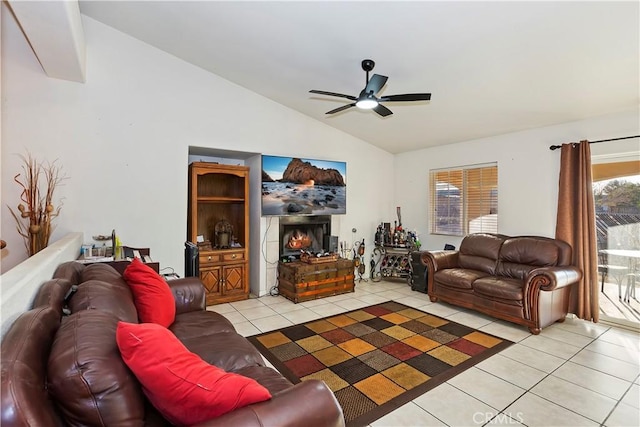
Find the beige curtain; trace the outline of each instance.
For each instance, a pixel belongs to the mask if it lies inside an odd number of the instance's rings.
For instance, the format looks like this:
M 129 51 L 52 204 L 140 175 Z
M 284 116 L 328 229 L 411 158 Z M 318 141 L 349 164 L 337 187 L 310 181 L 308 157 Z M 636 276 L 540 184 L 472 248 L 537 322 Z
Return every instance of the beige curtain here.
M 569 308 L 569 312 L 576 314 L 579 318 L 596 322 L 599 320 L 599 293 L 597 273 L 597 248 L 594 200 L 592 186 L 591 159 L 590 149 L 588 141 L 582 141 L 577 144 L 563 144 L 561 150 L 561 158 L 556 233 L 556 237 L 569 243 L 573 249 L 573 264 L 583 271 L 583 278 L 574 286 Z

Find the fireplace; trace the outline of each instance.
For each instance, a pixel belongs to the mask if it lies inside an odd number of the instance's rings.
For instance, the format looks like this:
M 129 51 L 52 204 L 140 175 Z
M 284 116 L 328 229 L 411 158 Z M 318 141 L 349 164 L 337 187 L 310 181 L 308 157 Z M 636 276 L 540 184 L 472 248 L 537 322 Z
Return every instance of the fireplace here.
M 305 250 L 313 252 L 318 252 L 329 249 L 324 247 L 325 237 L 331 234 L 331 215 L 324 215 L 322 216 L 290 216 L 280 217 L 279 222 L 279 256 L 299 255 L 301 250 Z

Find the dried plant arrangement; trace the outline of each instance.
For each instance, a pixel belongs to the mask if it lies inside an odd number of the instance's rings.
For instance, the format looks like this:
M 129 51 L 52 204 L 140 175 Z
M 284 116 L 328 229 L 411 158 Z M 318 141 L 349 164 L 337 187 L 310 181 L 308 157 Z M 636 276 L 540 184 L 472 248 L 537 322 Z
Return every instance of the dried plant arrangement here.
M 30 257 L 48 246 L 49 241 L 52 230 L 52 220 L 59 215 L 62 203 L 56 208 L 53 204 L 54 191 L 67 177 L 63 174 L 61 166 L 56 161 L 50 162 L 39 162 L 29 153 L 25 156 L 20 156 L 23 161 L 22 168 L 23 172 L 16 175 L 13 180 L 23 189 L 20 198 L 22 203 L 18 204 L 17 208 L 20 213 L 19 216 L 9 205 L 8 207 L 17 224 L 16 228 L 19 234 L 24 238 L 25 246 Z

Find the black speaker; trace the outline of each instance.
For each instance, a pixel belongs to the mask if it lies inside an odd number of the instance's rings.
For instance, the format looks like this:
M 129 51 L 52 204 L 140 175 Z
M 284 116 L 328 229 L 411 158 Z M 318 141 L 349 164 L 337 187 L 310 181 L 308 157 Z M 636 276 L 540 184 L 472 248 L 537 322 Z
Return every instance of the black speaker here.
M 185 277 L 195 277 L 199 276 L 199 249 L 197 245 L 189 241 L 185 241 Z
M 327 251 L 333 253 L 337 253 L 338 251 L 338 236 L 329 235 L 325 235 L 323 239 L 324 240 L 323 244 L 323 248 Z
M 421 258 L 422 252 L 418 251 L 412 251 L 411 254 L 411 265 L 412 269 L 411 282 L 411 290 L 427 293 L 427 270 L 426 265 L 422 264 Z

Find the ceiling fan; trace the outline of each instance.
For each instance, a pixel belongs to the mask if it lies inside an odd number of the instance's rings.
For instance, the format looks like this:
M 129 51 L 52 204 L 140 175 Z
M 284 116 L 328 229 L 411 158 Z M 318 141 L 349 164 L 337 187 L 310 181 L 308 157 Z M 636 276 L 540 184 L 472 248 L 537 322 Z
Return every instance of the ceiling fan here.
M 369 72 L 373 70 L 375 63 L 372 59 L 364 59 L 361 64 L 362 68 L 366 73 L 366 83 L 365 87 L 360 93 L 358 97 L 338 93 L 316 90 L 310 90 L 310 93 L 346 98 L 355 102 L 337 108 L 327 112 L 326 114 L 333 114 L 355 106 L 362 109 L 372 109 L 381 116 L 385 117 L 394 113 L 380 103 L 385 102 L 427 101 L 431 99 L 431 93 L 423 93 L 405 94 L 384 96 L 377 98 L 376 94 L 380 91 L 389 77 L 375 74 L 369 80 Z

